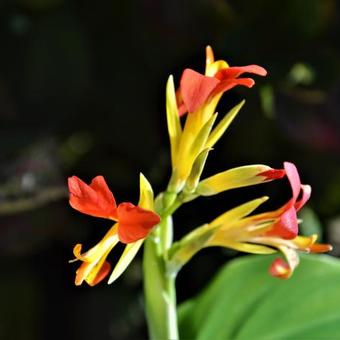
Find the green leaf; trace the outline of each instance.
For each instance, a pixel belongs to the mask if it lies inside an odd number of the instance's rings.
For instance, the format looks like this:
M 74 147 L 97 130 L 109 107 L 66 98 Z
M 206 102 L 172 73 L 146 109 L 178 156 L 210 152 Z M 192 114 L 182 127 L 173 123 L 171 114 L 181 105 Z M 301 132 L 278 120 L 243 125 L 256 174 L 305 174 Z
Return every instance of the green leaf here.
M 340 339 L 340 261 L 327 255 L 309 255 L 301 256 L 301 262 L 290 280 L 280 280 L 269 276 L 268 267 L 276 256 L 249 256 L 234 260 L 222 269 L 205 290 L 197 297 L 186 302 L 179 307 L 179 324 L 182 339 L 260 339 Z

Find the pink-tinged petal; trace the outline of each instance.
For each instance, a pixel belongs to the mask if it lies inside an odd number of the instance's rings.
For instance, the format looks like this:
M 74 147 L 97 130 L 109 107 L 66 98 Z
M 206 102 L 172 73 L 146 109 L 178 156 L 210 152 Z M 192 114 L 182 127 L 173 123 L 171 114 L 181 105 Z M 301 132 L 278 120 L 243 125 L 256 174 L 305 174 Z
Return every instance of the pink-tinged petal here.
M 242 67 L 237 66 L 229 67 L 218 71 L 215 75 L 216 78 L 220 80 L 231 79 L 233 79 L 238 77 L 244 73 L 250 73 L 262 76 L 266 76 L 267 75 L 267 71 L 262 67 L 257 65 L 250 65 L 246 66 L 240 66 Z
M 272 229 L 266 232 L 267 237 L 268 236 L 277 236 L 286 239 L 291 239 L 295 238 L 298 234 L 298 225 L 296 211 L 294 207 L 292 206 L 282 213 L 279 218 L 277 222 L 273 225 Z
M 299 195 L 301 188 L 301 183 L 300 179 L 296 166 L 292 163 L 288 162 L 284 162 L 284 168 L 292 189 L 293 195 L 292 199 L 294 203 L 295 203 Z
M 305 204 L 309 199 L 311 195 L 311 186 L 309 185 L 301 185 L 302 192 L 302 196 L 301 199 L 296 202 L 294 206 L 297 212 L 298 211 L 305 205 Z
M 99 176 L 93 179 L 90 185 L 88 185 L 81 180 L 77 176 L 73 176 L 68 179 L 68 185 L 70 194 L 69 201 L 70 205 L 76 210 L 88 215 L 105 218 L 114 219 L 116 218 L 116 203 L 113 195 L 109 189 L 103 177 Z
M 280 179 L 284 177 L 285 175 L 285 170 L 283 169 L 272 169 L 261 172 L 256 176 L 261 176 L 265 177 L 265 180 L 271 180 Z
M 253 79 L 249 78 L 241 78 L 237 79 L 232 79 L 222 80 L 213 90 L 211 94 L 213 96 L 227 91 L 238 85 L 244 86 L 250 88 L 255 84 L 255 81 Z
M 289 278 L 291 275 L 291 270 L 289 266 L 284 260 L 280 258 L 276 258 L 271 265 L 269 269 L 269 271 L 270 275 L 271 275 L 278 278 L 285 279 Z
M 118 232 L 119 240 L 123 243 L 131 243 L 144 238 L 147 236 L 154 226 L 160 222 L 160 217 L 152 211 L 146 210 L 130 203 L 122 203 L 117 207 L 119 223 Z
M 200 108 L 208 99 L 212 91 L 217 85 L 220 81 L 212 77 L 208 77 L 190 69 L 186 69 L 183 73 L 181 78 L 180 85 L 180 91 L 181 97 L 185 106 L 189 113 L 193 112 Z M 179 110 L 181 115 L 182 110 Z M 179 109 L 182 107 L 180 105 Z

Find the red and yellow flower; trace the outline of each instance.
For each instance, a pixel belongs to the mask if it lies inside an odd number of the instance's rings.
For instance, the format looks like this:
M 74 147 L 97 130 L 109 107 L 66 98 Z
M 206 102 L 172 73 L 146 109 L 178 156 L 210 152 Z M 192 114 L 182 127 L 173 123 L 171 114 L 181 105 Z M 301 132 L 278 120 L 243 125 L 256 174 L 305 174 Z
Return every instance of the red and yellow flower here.
M 312 235 L 308 237 L 298 236 L 298 225 L 297 212 L 303 207 L 310 197 L 312 188 L 308 185 L 301 185 L 300 178 L 298 172 L 294 164 L 285 161 L 284 169 L 292 190 L 292 198 L 283 206 L 275 211 L 245 217 L 249 212 L 247 209 L 253 210 L 268 198 L 263 198 L 249 202 L 219 217 L 211 223 L 212 227 L 219 225 L 221 226 L 209 241 L 207 245 L 219 245 L 250 253 L 265 254 L 273 253 L 278 250 L 282 252 L 288 262 L 286 262 L 279 258 L 274 261 L 270 268 L 270 273 L 274 276 L 281 278 L 289 278 L 299 262 L 297 251 L 314 252 L 325 252 L 331 250 L 331 246 L 327 244 L 315 244 L 318 235 Z M 234 215 L 240 214 L 230 222 L 230 218 Z
M 209 45 L 206 50 L 206 70 L 204 75 L 197 72 L 191 69 L 185 69 L 180 80 L 180 86 L 176 92 L 175 89 L 172 76 L 168 79 L 166 96 L 167 106 L 167 118 L 171 149 L 171 155 L 173 172 L 172 185 L 171 189 L 177 192 L 181 190 L 192 170 L 193 164 L 200 154 L 206 150 L 210 150 L 219 139 L 235 117 L 243 105 L 244 101 L 237 105 L 213 128 L 217 115 L 215 112 L 216 107 L 223 93 L 239 85 L 248 87 L 252 87 L 255 83 L 252 78 L 239 78 L 243 73 L 250 73 L 263 76 L 267 73 L 265 69 L 257 65 L 251 65 L 238 67 L 230 67 L 225 61 L 221 60 L 215 61 L 212 49 Z M 183 129 L 179 117 L 183 115 L 188 112 Z
M 226 212 L 208 224 L 196 229 L 175 245 L 171 260 L 174 267 L 180 267 L 202 248 L 212 246 L 220 246 L 255 254 L 271 254 L 279 251 L 283 253 L 287 262 L 280 258 L 275 259 L 269 270 L 272 275 L 281 278 L 289 278 L 300 261 L 296 251 L 313 252 L 327 252 L 333 248 L 327 244 L 315 244 L 318 235 L 304 236 L 298 236 L 298 224 L 297 213 L 309 199 L 311 192 L 311 186 L 301 184 L 298 172 L 294 164 L 285 161 L 284 170 L 292 189 L 292 198 L 278 210 L 247 216 L 268 199 L 268 197 L 259 198 L 248 202 Z M 274 172 L 270 171 L 262 174 L 270 177 Z
M 144 240 L 155 226 L 160 222 L 160 218 L 157 214 L 153 212 L 153 194 L 152 189 L 145 177 L 141 173 L 140 180 L 140 198 L 139 205 L 136 206 L 129 202 L 121 203 L 117 205 L 114 197 L 102 176 L 98 176 L 93 179 L 90 185 L 88 185 L 75 176 L 69 178 L 68 183 L 70 195 L 69 201 L 71 206 L 82 213 L 97 217 L 108 219 L 116 222 L 110 229 L 99 243 L 85 253 L 81 253 L 82 247 L 81 243 L 76 245 L 73 252 L 77 260 L 83 261 L 80 267 L 77 271 L 75 282 L 79 286 L 84 280 L 90 285 L 95 285 L 105 278 L 111 270 L 111 266 L 106 259 L 109 253 L 119 241 L 126 244 L 123 254 L 110 275 L 109 282 L 110 283 L 117 279 L 126 268 L 132 260 L 141 246 Z

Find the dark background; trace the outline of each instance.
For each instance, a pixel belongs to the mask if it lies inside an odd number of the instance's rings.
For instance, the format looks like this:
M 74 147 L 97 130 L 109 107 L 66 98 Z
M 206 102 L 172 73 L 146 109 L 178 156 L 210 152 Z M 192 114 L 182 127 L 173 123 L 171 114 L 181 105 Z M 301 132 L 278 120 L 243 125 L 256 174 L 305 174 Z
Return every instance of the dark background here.
M 260 64 L 270 72 L 266 78 L 257 80 L 253 90 L 238 88 L 225 95 L 219 107 L 221 115 L 242 99 L 247 98 L 246 105 L 210 156 L 205 176 L 235 166 L 258 163 L 281 167 L 284 160 L 291 160 L 298 166 L 303 182 L 312 184 L 313 195 L 304 215 L 303 233 L 318 231 L 336 247 L 332 255 L 339 255 L 340 231 L 340 121 L 339 108 L 340 96 L 339 2 L 332 0 L 291 0 L 287 1 L 253 0 L 129 1 L 1 0 L 0 5 L 0 161 L 0 339 L 130 339 L 147 337 L 143 309 L 141 273 L 141 252 L 121 278 L 110 287 L 104 283 L 94 288 L 73 286 L 74 276 L 78 264 L 68 264 L 74 244 L 81 242 L 87 247 L 93 246 L 110 226 L 110 222 L 79 214 L 68 206 L 65 184 L 68 176 L 76 175 L 88 182 L 96 175 L 104 175 L 117 200 L 138 202 L 138 175 L 141 170 L 152 183 L 156 192 L 163 190 L 170 175 L 169 151 L 165 114 L 165 84 L 169 74 L 173 74 L 178 82 L 182 69 L 189 67 L 204 72 L 204 49 L 207 44 L 213 45 L 217 59 L 225 59 L 232 65 Z M 269 193 L 273 199 L 264 209 L 279 207 L 290 194 L 286 183 L 280 182 L 226 193 L 188 204 L 175 218 L 177 237 L 238 203 Z M 181 301 L 196 294 L 209 280 L 218 267 L 237 254 L 223 249 L 209 249 L 198 255 L 180 274 L 178 280 L 178 296 Z

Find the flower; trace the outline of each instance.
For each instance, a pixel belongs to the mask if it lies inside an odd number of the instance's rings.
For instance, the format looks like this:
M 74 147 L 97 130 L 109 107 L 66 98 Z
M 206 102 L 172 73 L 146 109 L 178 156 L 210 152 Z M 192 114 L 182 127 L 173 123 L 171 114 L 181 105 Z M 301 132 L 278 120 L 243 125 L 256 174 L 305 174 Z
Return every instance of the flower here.
M 169 190 L 177 193 L 182 189 L 192 170 L 195 162 L 202 154 L 207 154 L 229 126 L 243 105 L 243 101 L 230 110 L 217 125 L 213 128 L 217 115 L 215 112 L 216 107 L 223 93 L 238 85 L 242 85 L 248 87 L 252 87 L 255 83 L 253 79 L 249 78 L 238 78 L 244 73 L 251 73 L 263 76 L 267 73 L 265 69 L 257 65 L 251 65 L 239 67 L 229 67 L 227 63 L 222 60 L 214 61 L 214 57 L 212 49 L 209 45 L 206 49 L 206 71 L 204 75 L 190 69 L 185 69 L 182 74 L 179 87 L 176 92 L 172 76 L 170 76 L 167 84 L 166 97 L 167 119 L 171 148 L 171 155 L 173 174 Z M 182 128 L 179 116 L 181 116 L 189 111 L 183 128 Z
M 287 262 L 280 258 L 275 259 L 269 270 L 270 274 L 279 278 L 285 279 L 290 277 L 299 262 L 297 251 L 312 252 L 326 252 L 332 249 L 331 245 L 325 244 L 315 244 L 318 235 L 305 236 L 298 236 L 298 226 L 297 213 L 309 199 L 311 192 L 310 186 L 301 184 L 298 172 L 294 164 L 285 161 L 284 170 L 292 189 L 292 198 L 280 208 L 274 211 L 249 216 L 256 208 L 266 201 L 269 197 L 262 197 L 248 202 L 226 212 L 218 217 L 210 223 L 196 229 L 175 244 L 171 253 L 171 267 L 177 270 L 202 248 L 212 246 L 220 246 L 234 249 L 239 251 L 257 254 L 271 254 L 279 251 L 283 253 Z M 280 170 L 273 169 L 262 172 L 259 176 L 277 177 Z M 301 199 L 299 197 L 301 191 Z
M 249 88 L 253 86 L 256 82 L 251 78 L 237 78 L 244 73 L 250 73 L 262 76 L 266 76 L 267 72 L 263 67 L 257 65 L 239 66 L 229 67 L 227 63 L 221 60 L 215 62 L 212 49 L 209 45 L 206 49 L 206 69 L 205 76 L 191 69 L 185 69 L 183 72 L 180 83 L 180 87 L 177 92 L 177 97 L 179 109 L 179 114 L 182 115 L 187 112 L 191 113 L 195 112 L 207 102 L 238 85 L 245 86 Z
M 312 235 L 308 237 L 298 236 L 298 226 L 297 213 L 309 199 L 311 192 L 311 187 L 308 185 L 301 185 L 300 178 L 294 163 L 284 162 L 284 168 L 292 190 L 292 198 L 283 206 L 275 211 L 244 217 L 268 199 L 265 197 L 251 201 L 232 210 L 222 215 L 213 221 L 210 225 L 211 228 L 216 228 L 216 231 L 208 242 L 209 246 L 218 245 L 246 252 L 261 254 L 268 254 L 276 252 L 278 250 L 283 253 L 288 263 L 280 258 L 275 259 L 269 270 L 272 275 L 281 278 L 289 278 L 300 261 L 296 250 L 308 252 L 324 252 L 329 251 L 333 248 L 327 244 L 315 244 L 318 235 Z M 298 200 L 300 193 L 302 197 Z
M 69 177 L 68 182 L 70 197 L 69 202 L 74 209 L 89 215 L 109 219 L 116 222 L 98 244 L 85 253 L 81 254 L 82 244 L 77 244 L 74 248 L 75 259 L 83 262 L 77 271 L 75 281 L 76 285 L 80 285 L 84 280 L 90 285 L 94 285 L 98 283 L 107 276 L 111 269 L 111 265 L 106 260 L 106 258 L 115 245 L 119 242 L 127 244 L 121 258 L 110 276 L 109 283 L 113 282 L 125 269 L 136 254 L 145 239 L 154 227 L 160 222 L 160 218 L 157 214 L 153 212 L 153 195 L 151 187 L 144 176 L 141 173 L 140 180 L 140 187 L 141 189 L 139 207 L 127 202 L 121 203 L 117 206 L 114 196 L 108 187 L 103 176 L 98 176 L 93 179 L 89 186 L 76 176 Z

